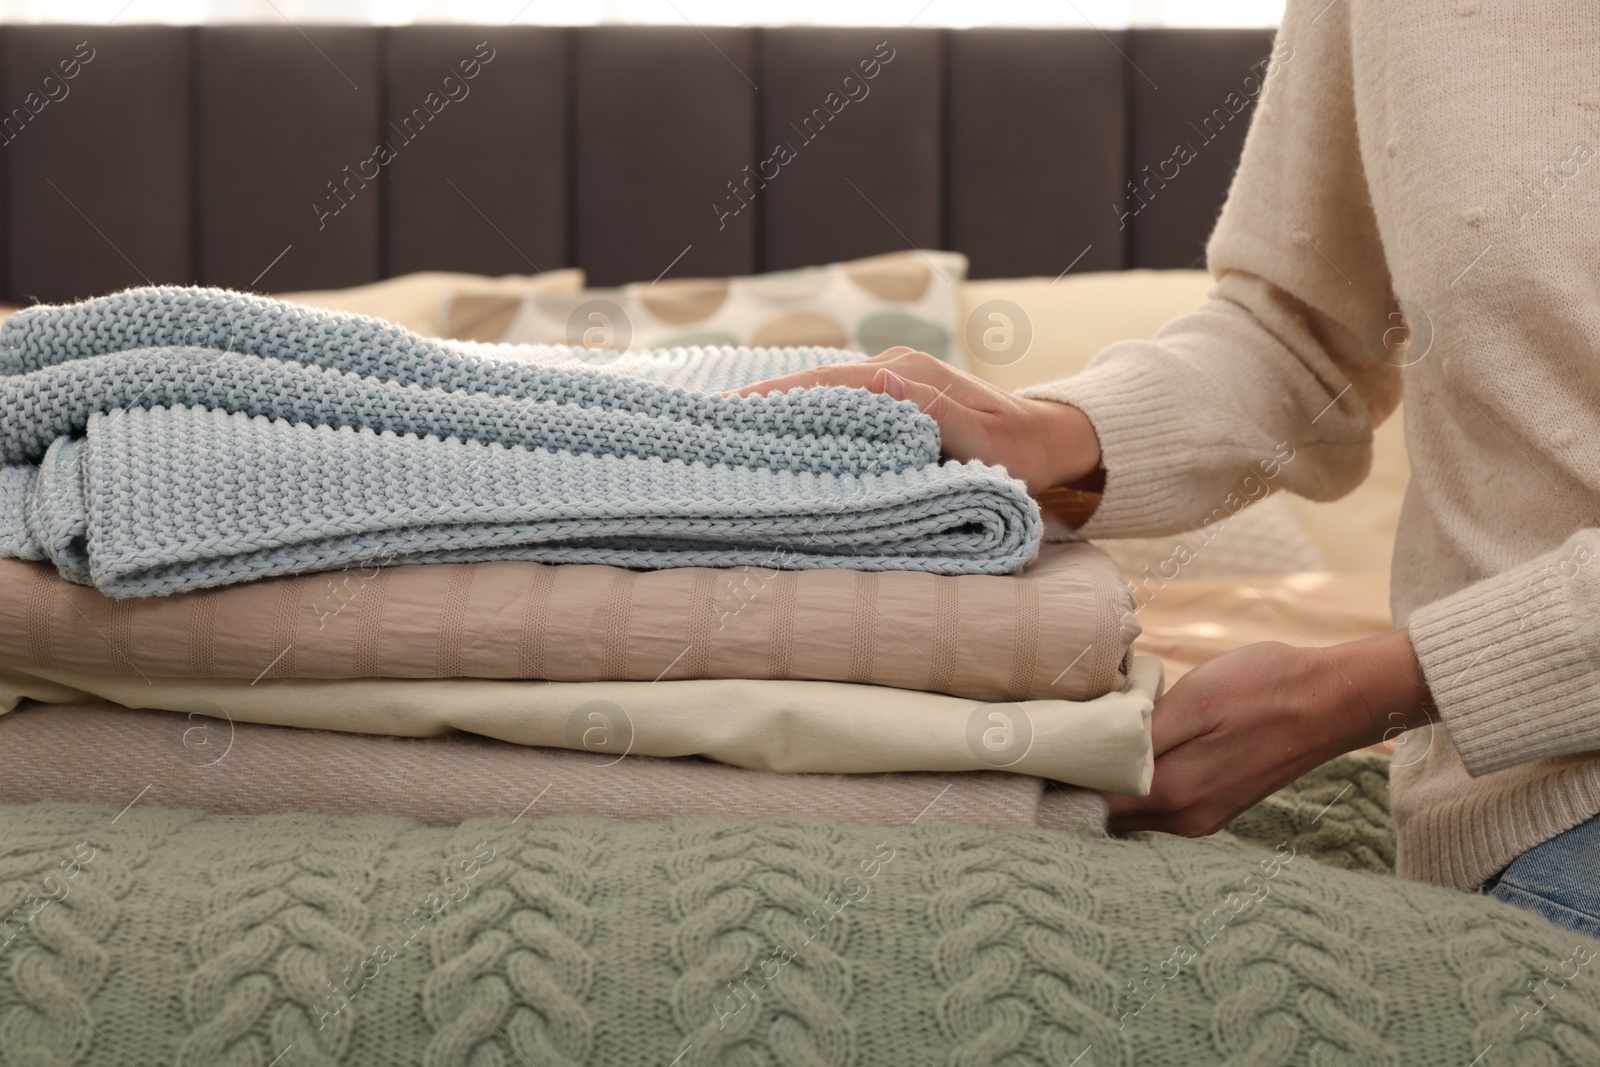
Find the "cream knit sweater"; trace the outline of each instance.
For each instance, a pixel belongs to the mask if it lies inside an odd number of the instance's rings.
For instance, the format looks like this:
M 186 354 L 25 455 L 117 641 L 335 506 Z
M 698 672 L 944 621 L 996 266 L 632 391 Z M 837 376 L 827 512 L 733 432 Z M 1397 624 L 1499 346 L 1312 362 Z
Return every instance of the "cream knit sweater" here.
M 1202 307 L 1169 323 L 1154 341 L 1113 344 L 1082 375 L 1027 391 L 1082 408 L 1102 439 L 1107 488 L 1082 537 L 1142 536 L 1193 528 L 1261 478 L 1318 501 L 1341 497 L 1368 473 L 1372 430 L 1403 399 L 1412 472 L 1393 559 L 1392 609 L 1396 626 L 1408 626 L 1443 722 L 1407 737 L 1392 778 L 1401 876 L 1468 889 L 1532 846 L 1600 812 L 1600 457 L 1600 8 L 1594 0 L 1516 4 L 1503 0 L 1290 0 L 1234 185 L 1207 250 L 1216 285 Z M 1143 192 L 1160 195 L 1159 176 Z

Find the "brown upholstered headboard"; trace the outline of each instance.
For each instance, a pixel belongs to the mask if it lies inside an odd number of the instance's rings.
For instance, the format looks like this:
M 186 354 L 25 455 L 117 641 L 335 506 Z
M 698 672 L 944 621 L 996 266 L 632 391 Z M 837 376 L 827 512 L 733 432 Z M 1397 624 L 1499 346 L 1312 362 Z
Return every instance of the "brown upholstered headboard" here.
M 582 265 L 593 283 L 766 271 L 922 245 L 966 252 L 975 278 L 1138 267 L 1196 267 L 1237 160 L 1270 30 L 977 30 L 635 27 L 10 26 L 3 27 L 4 116 L 0 116 L 1 294 L 15 302 L 67 300 L 144 282 L 196 282 L 271 291 L 346 286 L 425 268 L 504 274 Z

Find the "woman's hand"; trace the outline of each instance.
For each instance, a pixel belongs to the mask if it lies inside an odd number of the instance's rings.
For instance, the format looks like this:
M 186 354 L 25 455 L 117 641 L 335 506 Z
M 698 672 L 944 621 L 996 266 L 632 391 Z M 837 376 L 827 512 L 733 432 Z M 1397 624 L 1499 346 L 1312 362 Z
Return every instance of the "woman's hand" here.
M 1111 796 L 1111 826 L 1115 831 L 1154 830 L 1199 837 L 1223 828 L 1247 808 L 1329 759 L 1436 721 L 1437 714 L 1405 629 L 1384 636 L 1323 648 L 1298 648 L 1272 642 L 1249 645 L 1208 661 L 1183 676 L 1156 704 L 1151 725 L 1156 759 L 1151 793 L 1146 797 Z
M 1089 419 L 1078 409 L 1056 402 L 1023 398 L 996 388 L 929 355 L 900 346 L 863 361 L 823 367 L 737 389 L 736 395 L 749 396 L 813 386 L 842 386 L 863 388 L 913 402 L 939 424 L 944 456 L 961 461 L 974 459 L 1004 468 L 1036 494 L 1057 486 L 1095 487 L 1091 482 L 1101 463 L 1099 443 Z

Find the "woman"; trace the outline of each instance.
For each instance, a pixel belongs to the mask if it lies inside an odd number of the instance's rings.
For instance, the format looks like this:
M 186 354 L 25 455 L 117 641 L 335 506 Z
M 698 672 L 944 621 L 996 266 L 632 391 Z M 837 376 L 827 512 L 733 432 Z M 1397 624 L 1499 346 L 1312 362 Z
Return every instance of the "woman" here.
M 1373 429 L 1403 398 L 1412 474 L 1393 557 L 1392 634 L 1319 650 L 1264 644 L 1239 649 L 1186 674 L 1157 705 L 1153 725 L 1157 762 L 1150 796 L 1113 798 L 1116 827 L 1208 834 L 1269 793 L 1330 757 L 1415 729 L 1392 773 L 1400 875 L 1464 889 L 1483 888 L 1576 930 L 1600 937 L 1600 674 L 1600 161 L 1600 7 L 1587 0 L 1531 5 L 1291 0 L 1231 194 L 1207 249 L 1215 286 L 1202 307 L 1169 323 L 1153 342 L 1121 342 L 1100 353 L 1084 374 L 1010 395 L 909 349 L 758 385 L 745 393 L 823 384 L 864 387 L 914 401 L 939 422 L 947 456 L 1002 465 L 1037 491 L 1061 485 L 1104 490 L 1081 537 L 1146 536 L 1196 527 L 1265 460 L 1288 454 L 1274 482 L 1316 501 L 1341 497 L 1367 474 Z M 1412 345 L 1396 350 L 1394 331 L 1413 330 Z

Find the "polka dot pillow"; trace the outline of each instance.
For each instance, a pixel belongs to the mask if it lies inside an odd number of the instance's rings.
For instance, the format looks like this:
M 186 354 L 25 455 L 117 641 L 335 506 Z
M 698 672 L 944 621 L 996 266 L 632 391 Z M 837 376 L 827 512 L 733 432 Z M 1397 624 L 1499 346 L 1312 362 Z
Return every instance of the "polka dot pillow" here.
M 854 349 L 872 355 L 899 344 L 915 348 L 959 366 L 963 360 L 957 336 L 967 257 L 953 252 L 912 250 L 852 261 L 745 277 L 664 281 L 562 294 L 460 294 L 447 298 L 441 314 L 446 337 L 487 342 L 571 344 L 613 351 L 712 345 L 790 346 L 811 345 Z

